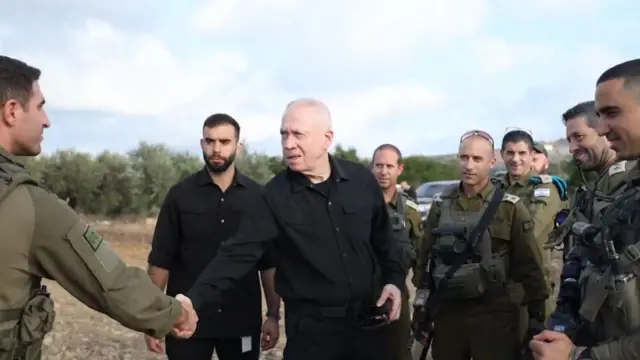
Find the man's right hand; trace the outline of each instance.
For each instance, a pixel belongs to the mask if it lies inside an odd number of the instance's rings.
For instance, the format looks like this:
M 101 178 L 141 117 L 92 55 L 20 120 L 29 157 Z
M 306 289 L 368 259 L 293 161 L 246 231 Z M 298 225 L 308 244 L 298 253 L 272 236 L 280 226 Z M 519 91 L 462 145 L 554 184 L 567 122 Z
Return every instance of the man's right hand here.
M 198 317 L 194 309 L 190 299 L 185 296 L 179 293 L 175 298 L 182 303 L 182 312 L 176 321 L 172 330 L 172 334 L 176 337 L 185 339 L 191 337 L 195 331 L 198 320 Z
M 163 354 L 164 350 L 163 341 L 159 339 L 157 339 L 148 335 L 145 335 L 145 342 L 149 351 L 159 354 Z

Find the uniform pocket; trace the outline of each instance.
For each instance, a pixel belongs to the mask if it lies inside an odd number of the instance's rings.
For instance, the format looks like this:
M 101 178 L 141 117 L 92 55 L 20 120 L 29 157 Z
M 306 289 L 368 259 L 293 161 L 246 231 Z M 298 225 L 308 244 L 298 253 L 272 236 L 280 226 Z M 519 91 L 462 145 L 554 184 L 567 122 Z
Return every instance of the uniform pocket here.
M 54 303 L 50 296 L 43 294 L 38 294 L 31 299 L 25 306 L 19 327 L 19 335 L 20 339 L 23 344 L 30 344 L 42 340 L 53 328 L 56 314 L 54 308 Z

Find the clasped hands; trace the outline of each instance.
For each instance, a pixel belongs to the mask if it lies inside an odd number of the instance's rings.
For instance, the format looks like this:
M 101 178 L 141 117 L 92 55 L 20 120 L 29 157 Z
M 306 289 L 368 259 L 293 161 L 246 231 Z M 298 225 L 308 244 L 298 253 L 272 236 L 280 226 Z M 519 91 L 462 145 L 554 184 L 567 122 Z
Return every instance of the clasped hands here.
M 191 300 L 182 294 L 179 294 L 174 298 L 182 304 L 181 313 L 176 320 L 170 334 L 176 337 L 185 339 L 191 337 L 196 329 L 198 318 L 197 314 L 194 309 Z M 145 335 L 145 341 L 148 349 L 152 352 L 160 354 L 164 353 L 163 341 L 161 339 L 157 339 L 148 335 Z
M 178 294 L 175 298 L 182 304 L 182 311 L 180 315 L 176 320 L 171 332 L 175 337 L 182 338 L 188 338 L 192 336 L 196 329 L 198 317 L 193 307 L 191 300 L 182 294 Z

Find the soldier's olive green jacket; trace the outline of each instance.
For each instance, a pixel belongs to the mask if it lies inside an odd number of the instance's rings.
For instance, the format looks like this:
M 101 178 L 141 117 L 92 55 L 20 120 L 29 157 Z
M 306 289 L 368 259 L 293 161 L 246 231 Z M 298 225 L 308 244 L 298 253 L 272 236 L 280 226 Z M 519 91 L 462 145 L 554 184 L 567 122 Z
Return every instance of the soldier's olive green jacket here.
M 604 204 L 599 204 L 595 201 L 586 199 L 585 193 L 590 191 L 595 190 L 597 194 L 608 196 L 612 196 L 621 191 L 631 178 L 633 176 L 632 171 L 638 162 L 634 161 L 620 161 L 611 166 L 595 180 L 579 187 L 575 190 L 571 197 L 570 209 L 583 207 L 585 205 L 585 211 L 580 212 L 580 218 L 576 221 L 587 221 L 591 223 L 595 221 L 599 221 L 597 215 L 612 201 L 604 201 Z M 590 202 L 587 204 L 580 204 L 581 201 Z
M 41 278 L 54 280 L 72 295 L 90 308 L 105 314 L 131 329 L 160 338 L 169 333 L 182 310 L 179 302 L 163 294 L 159 288 L 152 284 L 147 274 L 140 268 L 127 266 L 109 246 L 106 241 L 70 208 L 67 204 L 45 189 L 35 184 L 24 183 L 11 191 L 0 204 L 0 360 L 19 358 L 29 360 L 40 359 L 42 339 L 51 328 L 55 317 L 52 300 L 48 295 L 36 292 L 39 287 Z M 0 194 L 6 191 L 24 169 L 17 159 L 0 148 Z
M 560 197 L 558 190 L 552 182 L 544 182 L 541 184 L 535 185 L 529 182 L 529 178 L 538 174 L 533 170 L 519 180 L 515 181 L 511 181 L 507 173 L 501 180 L 501 186 L 506 192 L 520 197 L 533 216 L 535 237 L 541 247 L 546 243 L 548 234 L 554 229 L 554 225 L 555 215 L 564 208 L 563 203 Z M 543 180 L 548 178 L 543 176 Z
M 599 282 L 604 272 L 589 263 L 583 272 L 580 282 L 583 287 L 584 297 L 580 311 L 581 316 L 590 319 L 594 314 L 598 335 L 597 344 L 588 350 L 593 360 L 615 360 L 640 359 L 640 279 L 636 276 L 622 284 L 617 283 L 615 291 L 608 286 L 609 282 Z M 639 162 L 630 170 L 625 167 L 629 187 L 617 196 L 617 200 L 608 207 L 601 218 L 606 233 L 619 245 L 624 241 L 628 251 L 619 251 L 618 265 L 627 271 L 631 269 L 637 274 L 640 259 L 635 256 L 640 249 L 640 240 L 637 236 L 640 219 L 639 203 L 636 196 L 640 190 L 640 171 Z M 599 297 L 600 291 L 609 292 L 604 300 L 592 302 L 592 299 Z M 625 175 L 619 175 L 618 180 L 624 179 Z M 631 247 L 636 250 L 630 252 Z
M 407 227 L 411 250 L 411 261 L 414 275 L 413 278 L 414 285 L 418 286 L 415 280 L 417 275 L 415 275 L 418 271 L 416 267 L 417 263 L 417 253 L 421 246 L 423 235 L 423 223 L 420 214 L 418 205 L 407 196 L 399 193 L 395 197 L 400 197 L 404 202 L 404 216 L 406 220 L 406 227 Z M 397 202 L 395 201 L 388 203 L 392 210 L 397 211 Z
M 546 284 L 542 268 L 541 255 L 541 248 L 535 240 L 533 219 L 523 203 L 518 197 L 505 195 L 488 229 L 492 243 L 492 249 L 496 252 L 507 247 L 509 260 L 507 276 L 510 281 L 522 283 L 525 291 L 522 304 L 530 304 L 537 301 L 541 304 L 549 295 L 549 290 Z M 433 204 L 425 221 L 423 243 L 418 259 L 418 267 L 424 269 L 427 265 L 431 249 L 436 240 L 432 234 L 432 230 L 438 226 L 442 204 L 440 200 Z M 490 183 L 474 197 L 468 198 L 462 194 L 459 187 L 453 190 L 450 196 L 456 199 L 453 206 L 461 211 L 480 211 L 490 195 L 494 185 Z M 422 280 L 423 272 L 418 277 L 418 281 Z

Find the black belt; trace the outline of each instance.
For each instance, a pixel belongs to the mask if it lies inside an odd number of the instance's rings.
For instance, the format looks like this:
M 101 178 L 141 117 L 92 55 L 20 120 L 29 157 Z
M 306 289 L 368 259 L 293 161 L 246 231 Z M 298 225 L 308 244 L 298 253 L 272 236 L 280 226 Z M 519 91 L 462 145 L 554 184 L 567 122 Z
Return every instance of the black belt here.
M 351 301 L 347 303 L 339 305 L 326 305 L 313 302 L 297 301 L 293 301 L 285 301 L 285 310 L 294 314 L 305 316 L 314 316 L 326 318 L 345 318 L 358 315 L 367 307 L 366 302 L 361 300 L 355 301 Z

